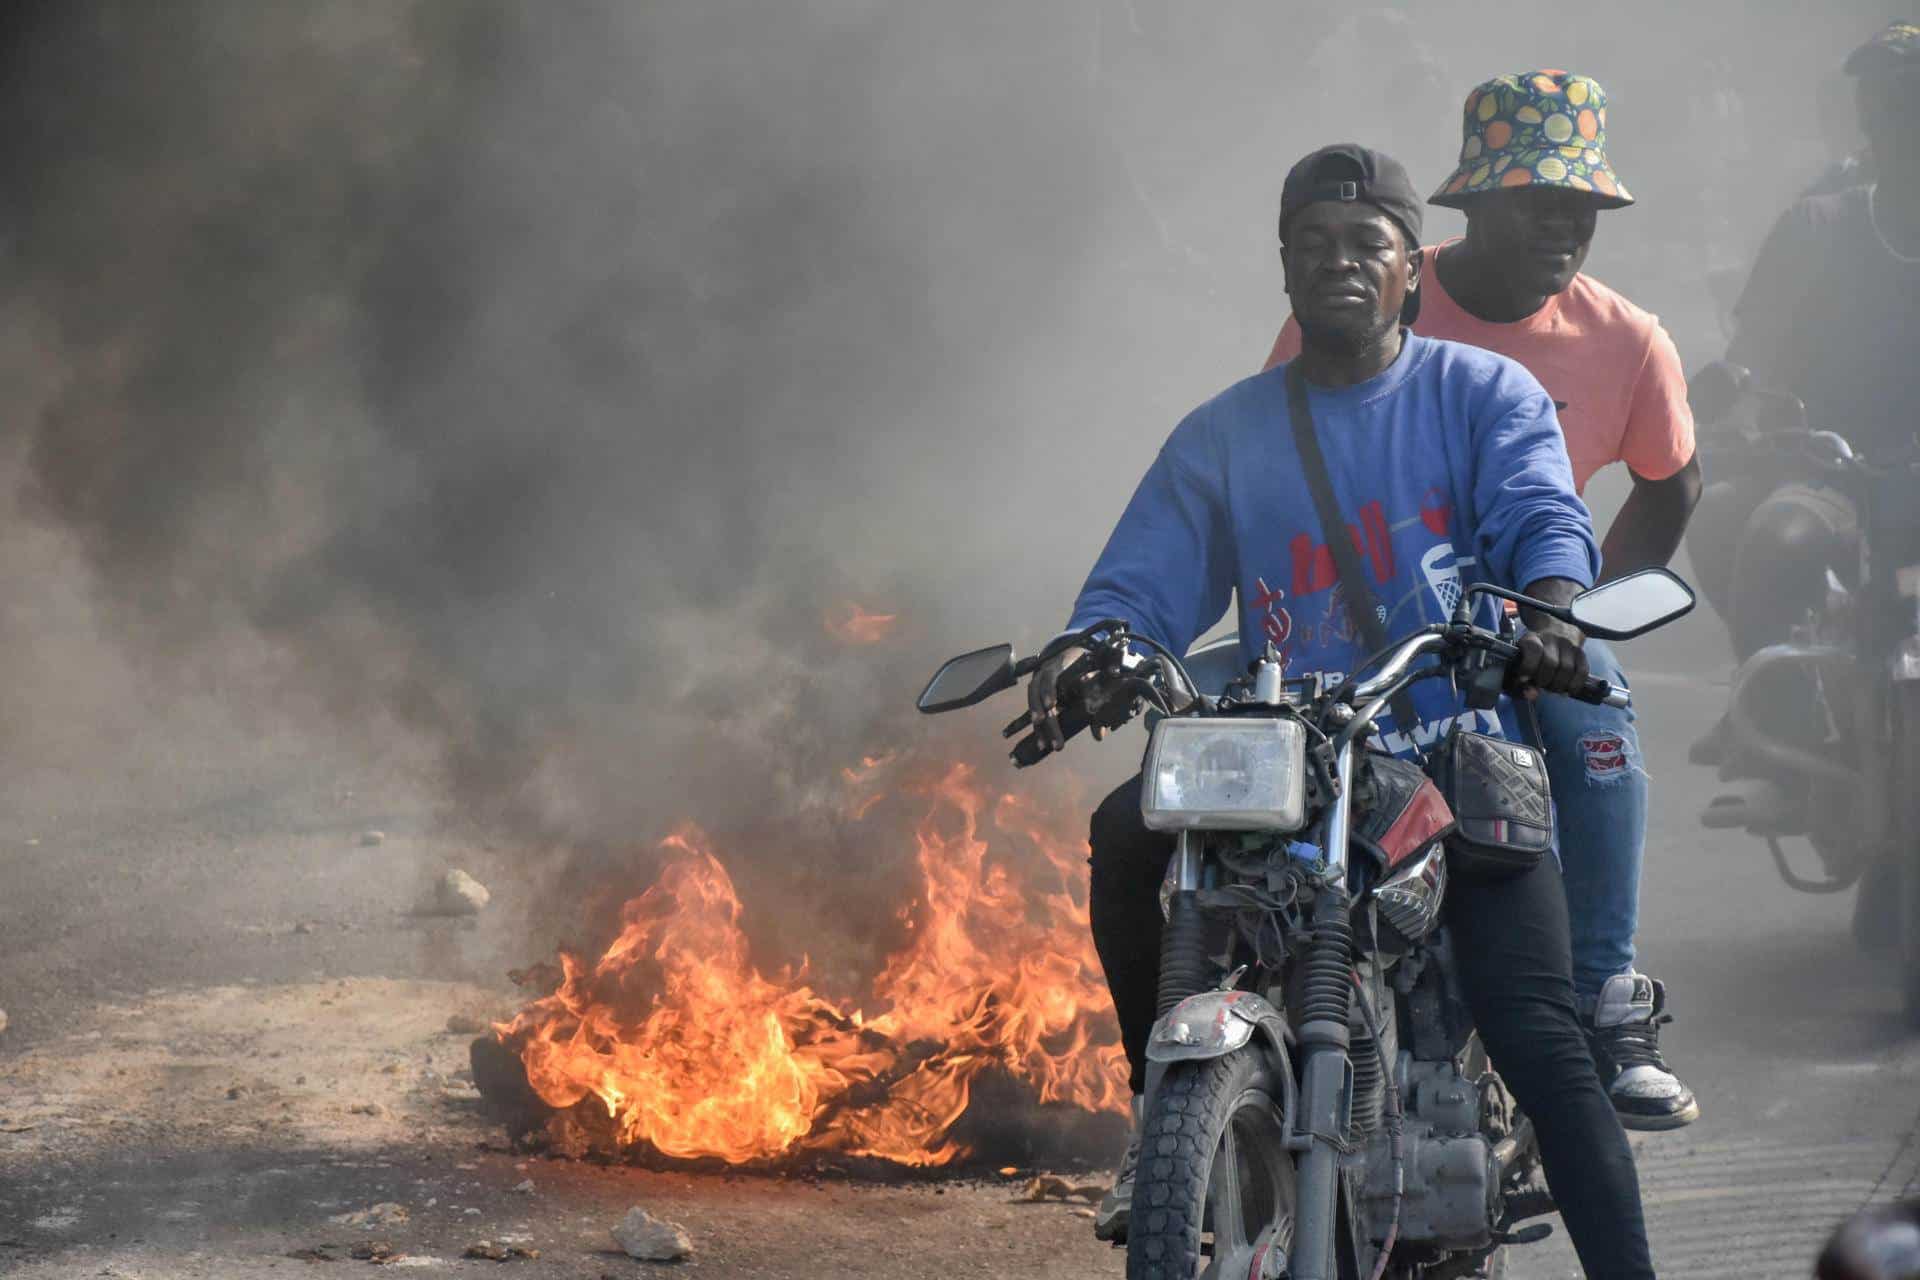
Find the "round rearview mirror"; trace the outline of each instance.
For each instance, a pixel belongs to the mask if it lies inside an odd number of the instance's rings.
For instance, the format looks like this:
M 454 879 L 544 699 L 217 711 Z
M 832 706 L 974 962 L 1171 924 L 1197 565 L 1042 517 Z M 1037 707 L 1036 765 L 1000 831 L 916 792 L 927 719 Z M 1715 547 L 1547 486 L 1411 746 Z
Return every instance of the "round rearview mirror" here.
M 1583 630 L 1602 639 L 1628 639 L 1654 629 L 1688 613 L 1694 606 L 1696 596 L 1683 580 L 1666 568 L 1650 568 L 1619 578 L 1577 596 L 1568 607 L 1573 621 Z

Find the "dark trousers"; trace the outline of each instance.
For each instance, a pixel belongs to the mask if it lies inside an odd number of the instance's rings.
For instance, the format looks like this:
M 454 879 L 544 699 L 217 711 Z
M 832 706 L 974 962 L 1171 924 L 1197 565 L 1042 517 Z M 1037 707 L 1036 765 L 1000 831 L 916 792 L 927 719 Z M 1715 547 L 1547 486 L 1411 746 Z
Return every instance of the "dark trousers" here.
M 1566 903 L 1557 863 L 1550 857 L 1527 874 L 1494 884 L 1450 883 L 1446 911 L 1463 990 L 1488 1055 L 1538 1133 L 1546 1176 L 1583 1267 L 1589 1277 L 1652 1277 L 1637 1174 L 1624 1132 L 1600 1081 L 1575 1011 Z M 1138 776 L 1108 795 L 1091 819 L 1091 927 L 1115 1003 L 1136 1094 L 1144 1085 L 1146 1045 L 1154 1019 L 1162 919 L 1158 896 L 1173 844 L 1171 837 L 1145 829 L 1139 810 Z

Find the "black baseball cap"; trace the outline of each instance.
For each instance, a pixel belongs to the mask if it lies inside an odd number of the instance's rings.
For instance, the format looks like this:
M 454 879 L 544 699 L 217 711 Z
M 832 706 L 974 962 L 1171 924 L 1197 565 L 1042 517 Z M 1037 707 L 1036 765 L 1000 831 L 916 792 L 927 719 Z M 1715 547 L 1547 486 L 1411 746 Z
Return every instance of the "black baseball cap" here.
M 1283 244 L 1292 217 L 1308 205 L 1322 201 L 1363 202 L 1376 206 L 1397 222 L 1407 237 L 1409 250 L 1417 250 L 1421 242 L 1423 200 L 1415 190 L 1405 168 L 1389 155 L 1355 143 L 1338 143 L 1315 150 L 1292 167 L 1283 184 L 1278 229 Z

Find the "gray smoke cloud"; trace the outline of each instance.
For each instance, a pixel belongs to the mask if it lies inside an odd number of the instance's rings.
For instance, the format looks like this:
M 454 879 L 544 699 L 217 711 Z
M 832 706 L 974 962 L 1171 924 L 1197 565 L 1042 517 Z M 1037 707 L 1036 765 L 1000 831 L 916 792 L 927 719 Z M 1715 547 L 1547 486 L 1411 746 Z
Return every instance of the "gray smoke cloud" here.
M 428 777 L 452 814 L 542 844 L 631 847 L 686 817 L 835 852 L 833 831 L 795 828 L 846 761 L 921 733 L 904 708 L 935 658 L 1009 634 L 1031 645 L 1049 633 L 1150 454 L 1182 411 L 1257 366 L 1283 314 L 1271 216 L 1291 159 L 1337 136 L 1383 144 L 1436 186 L 1451 162 L 1463 93 L 1485 76 L 1542 64 L 1580 67 L 1609 85 L 1616 162 L 1643 204 L 1605 221 L 1591 269 L 1668 318 L 1691 366 L 1720 353 L 1706 272 L 1745 259 L 1775 213 L 1824 158 L 1815 89 L 1882 14 L 1865 4 L 1759 14 L 1751 6 L 1623 4 L 1585 17 L 1458 3 L 1361 7 L 1117 3 L 890 5 L 874 2 L 514 5 L 428 1 L 269 6 L 198 0 L 165 6 L 100 2 L 15 7 L 6 44 L 8 217 L 0 360 L 14 413 L 0 462 L 15 496 L 1 554 L 26 592 L 0 618 L 24 678 L 7 694 L 15 731 L 81 723 L 112 737 L 180 698 L 253 723 L 286 724 Z M 821 615 L 850 599 L 906 618 L 893 643 L 851 651 L 826 635 Z
M 17 459 L 30 510 L 70 532 L 96 575 L 112 627 L 142 650 L 194 660 L 243 640 L 287 652 L 297 685 L 339 712 L 388 715 L 441 747 L 454 792 L 507 819 L 578 836 L 632 835 L 632 779 L 665 770 L 663 793 L 725 769 L 675 776 L 674 712 L 776 708 L 807 657 L 822 657 L 821 612 L 878 586 L 873 560 L 807 534 L 820 512 L 868 499 L 842 478 L 862 443 L 908 416 L 934 363 L 963 378 L 976 357 L 936 341 L 940 309 L 976 303 L 940 292 L 926 242 L 975 204 L 982 251 L 1011 232 L 959 167 L 916 186 L 863 160 L 954 155 L 966 138 L 997 134 L 1010 162 L 1066 180 L 1073 161 L 975 81 L 969 111 L 926 97 L 905 51 L 969 32 L 854 6 L 789 17 L 740 4 L 648 12 L 607 4 L 568 13 L 425 3 L 290 11 L 201 4 L 160 14 L 133 5 L 44 14 L 19 89 L 27 121 L 17 168 L 36 192 L 15 226 L 15 298 L 54 345 L 61 368 Z M 1074 254 L 1063 227 L 998 254 L 1000 279 Z M 577 765 L 609 776 L 591 804 L 549 793 L 541 771 L 577 778 Z M 75 111 L 55 86 L 84 82 L 101 88 Z M 949 43 L 932 61 L 965 63 L 965 45 Z

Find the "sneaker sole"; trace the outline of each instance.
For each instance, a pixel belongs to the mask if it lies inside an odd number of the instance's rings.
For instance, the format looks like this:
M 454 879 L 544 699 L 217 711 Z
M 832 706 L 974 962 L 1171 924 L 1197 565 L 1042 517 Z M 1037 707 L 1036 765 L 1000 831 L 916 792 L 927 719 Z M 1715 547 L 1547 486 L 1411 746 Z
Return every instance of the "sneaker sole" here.
M 1634 1113 L 1615 1109 L 1623 1127 L 1627 1130 L 1649 1132 L 1667 1131 L 1688 1126 L 1700 1118 L 1701 1112 L 1698 1102 L 1694 1101 L 1680 1111 L 1664 1114 Z

